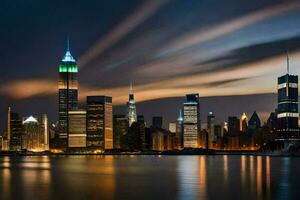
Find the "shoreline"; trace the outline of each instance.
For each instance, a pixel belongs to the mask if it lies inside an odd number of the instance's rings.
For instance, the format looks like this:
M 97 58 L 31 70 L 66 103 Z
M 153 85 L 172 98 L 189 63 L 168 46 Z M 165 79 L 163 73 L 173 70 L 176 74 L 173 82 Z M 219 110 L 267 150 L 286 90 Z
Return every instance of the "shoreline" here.
M 67 152 L 61 153 L 41 152 L 37 152 L 39 153 L 33 152 L 0 152 L 0 157 L 8 156 L 12 157 L 25 156 L 199 156 L 203 155 L 210 156 L 222 156 L 226 155 L 233 156 L 233 155 L 240 156 L 260 156 L 283 157 L 300 157 L 300 154 L 279 152 L 267 152 L 247 151 L 210 151 L 206 152 L 121 152 L 93 153 L 77 153 Z

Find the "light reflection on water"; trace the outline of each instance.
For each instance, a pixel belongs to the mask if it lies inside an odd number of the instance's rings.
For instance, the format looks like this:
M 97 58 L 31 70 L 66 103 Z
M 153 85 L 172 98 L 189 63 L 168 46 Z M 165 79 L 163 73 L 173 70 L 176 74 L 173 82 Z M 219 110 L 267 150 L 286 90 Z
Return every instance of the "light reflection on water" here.
M 252 156 L 231 156 L 226 155 L 222 156 L 106 156 L 91 156 L 37 157 L 0 157 L 0 199 L 295 199 L 300 195 L 299 190 L 291 188 L 298 188 L 300 173 L 296 166 L 300 166 L 300 158 L 291 158 Z

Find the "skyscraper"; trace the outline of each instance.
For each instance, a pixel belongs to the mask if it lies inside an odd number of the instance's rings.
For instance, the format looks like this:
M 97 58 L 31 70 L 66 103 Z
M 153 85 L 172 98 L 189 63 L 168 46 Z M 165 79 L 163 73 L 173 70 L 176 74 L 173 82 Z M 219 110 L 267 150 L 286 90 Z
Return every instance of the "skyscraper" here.
M 198 138 L 200 131 L 200 127 L 199 98 L 199 94 L 187 94 L 186 97 L 186 101 L 184 104 L 183 112 L 184 116 L 183 120 L 184 134 L 184 148 L 197 148 L 199 147 L 198 142 Z
M 207 128 L 208 136 L 209 148 L 212 147 L 213 142 L 215 139 L 214 127 L 215 121 L 215 114 L 214 116 L 213 112 L 209 112 L 207 118 Z
M 113 126 L 112 103 L 112 97 L 106 96 L 88 96 L 87 99 L 87 109 L 86 107 L 87 112 L 86 116 L 87 124 L 87 147 L 93 147 L 103 149 L 101 150 L 108 149 L 113 149 Z
M 46 136 L 45 133 L 45 129 L 47 129 L 47 128 L 43 122 L 43 117 L 45 121 L 45 116 L 43 116 L 38 118 L 32 117 L 34 116 L 30 116 L 26 118 L 24 118 L 23 123 L 24 131 L 24 135 L 22 143 L 22 149 L 25 149 L 29 151 L 43 151 L 48 150 L 48 144 L 45 143 L 46 139 L 45 137 L 48 137 L 48 133 Z
M 175 142 L 175 148 L 179 149 L 183 148 L 183 120 L 182 111 L 180 108 L 179 113 L 179 115 L 177 119 L 176 127 Z
M 78 82 L 77 78 L 78 68 L 75 60 L 71 54 L 69 44 L 69 38 L 67 44 L 67 49 L 65 54 L 59 66 L 59 81 L 58 85 L 59 89 L 58 93 L 59 93 L 59 125 L 58 143 L 61 148 L 65 148 L 67 147 L 69 127 L 68 126 L 68 114 L 69 110 L 77 109 L 78 101 Z
M 228 119 L 228 134 L 231 136 L 238 136 L 240 132 L 240 122 L 238 118 L 234 116 L 229 116 Z
M 289 59 L 287 56 L 287 74 L 284 75 L 278 78 L 278 93 L 277 122 L 278 124 L 277 131 L 280 135 L 280 137 L 287 139 L 293 137 L 299 136 L 299 131 L 298 120 L 299 116 L 298 107 L 298 76 L 296 75 L 290 75 L 289 72 Z
M 128 130 L 128 118 L 124 115 L 114 115 L 113 118 L 113 136 L 114 148 L 118 149 L 127 147 L 126 146 L 125 143 L 127 141 L 125 141 Z
M 49 150 L 49 144 L 50 146 L 49 142 L 50 140 L 49 131 L 49 127 L 48 118 L 46 114 L 42 114 L 39 118 L 38 120 L 40 124 L 39 127 L 40 125 L 40 129 L 42 136 L 43 134 L 44 140 L 44 150 Z
M 127 115 L 128 119 L 129 127 L 133 124 L 132 123 L 137 121 L 136 105 L 135 104 L 134 95 L 133 90 L 132 83 L 130 84 L 129 97 L 129 101 L 127 103 Z
M 20 151 L 21 149 L 22 136 L 23 134 L 22 121 L 18 113 L 10 112 L 10 107 L 9 109 L 10 115 L 9 120 L 10 118 L 9 126 L 10 136 L 9 145 L 10 150 L 15 151 Z

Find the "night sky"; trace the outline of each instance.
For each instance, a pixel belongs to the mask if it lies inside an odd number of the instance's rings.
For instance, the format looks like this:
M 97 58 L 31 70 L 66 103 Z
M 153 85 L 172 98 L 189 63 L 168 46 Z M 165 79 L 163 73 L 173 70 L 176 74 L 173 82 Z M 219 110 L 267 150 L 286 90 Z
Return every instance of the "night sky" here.
M 263 120 L 276 108 L 276 84 L 278 76 L 286 73 L 286 52 L 289 51 L 290 59 L 291 73 L 299 75 L 300 69 L 300 0 L 148 0 L 88 0 L 84 1 L 68 0 L 63 1 L 45 0 L 41 1 L 33 0 L 2 0 L 0 4 L 0 126 L 3 132 L 5 127 L 7 106 L 12 106 L 12 110 L 24 115 L 47 113 L 52 121 L 57 120 L 57 90 L 58 66 L 66 48 L 66 37 L 69 33 L 71 40 L 71 50 L 79 66 L 79 93 L 82 106 L 87 95 L 112 95 L 116 113 L 126 112 L 124 106 L 127 100 L 130 80 L 134 85 L 135 95 L 138 102 L 137 109 L 138 114 L 144 114 L 148 121 L 152 115 L 160 115 L 165 118 L 165 122 L 174 121 L 186 93 L 199 92 L 201 99 L 201 116 L 204 123 L 208 111 L 214 111 L 218 122 L 224 121 L 228 115 L 240 115 L 245 111 L 250 116 L 256 109 Z

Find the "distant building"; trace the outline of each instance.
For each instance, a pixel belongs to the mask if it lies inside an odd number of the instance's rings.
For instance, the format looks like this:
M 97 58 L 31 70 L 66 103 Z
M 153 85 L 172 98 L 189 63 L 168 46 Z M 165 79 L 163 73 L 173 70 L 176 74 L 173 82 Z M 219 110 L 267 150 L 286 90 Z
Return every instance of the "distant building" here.
M 151 129 L 152 141 L 152 147 L 151 149 L 155 151 L 160 151 L 173 150 L 174 148 L 174 133 L 171 133 L 171 132 L 161 128 L 152 127 Z
M 176 133 L 176 123 L 172 122 L 170 123 L 169 124 L 169 131 L 173 133 Z
M 240 122 L 238 118 L 234 116 L 229 116 L 228 119 L 228 134 L 231 136 L 238 136 L 240 132 Z
M 9 110 L 10 114 L 9 113 L 10 117 L 9 118 L 10 120 L 8 124 L 9 127 L 8 130 L 10 133 L 10 138 L 9 142 L 10 150 L 15 151 L 20 151 L 22 148 L 22 141 L 23 131 L 22 120 L 18 113 L 10 112 L 10 108 Z
M 45 135 L 45 129 L 47 129 L 47 127 L 42 122 L 44 121 L 39 121 L 38 118 L 33 117 L 33 115 L 23 119 L 24 136 L 22 139 L 22 149 L 25 149 L 29 151 L 44 151 L 48 150 L 48 146 L 49 145 L 44 142 L 48 140 L 44 137 L 48 137 L 48 135 Z M 43 117 L 39 118 L 43 120 Z
M 245 133 L 247 131 L 248 125 L 248 119 L 246 113 L 244 112 L 240 118 L 240 131 Z
M 49 125 L 48 118 L 46 114 L 42 114 L 39 118 L 38 120 L 40 123 L 40 130 L 44 136 L 44 150 L 46 151 L 50 149 L 50 136 Z
M 156 116 L 152 117 L 152 126 L 158 128 L 162 128 L 163 122 L 163 118 L 160 116 Z
M 207 127 L 208 137 L 209 143 L 209 147 L 211 147 L 213 143 L 216 138 L 215 139 L 214 127 L 215 121 L 215 117 L 213 113 L 214 112 L 209 112 L 207 118 Z
M 86 135 L 87 137 L 86 130 L 86 111 L 84 110 L 70 110 L 68 120 L 69 118 L 69 129 L 68 142 L 68 146 L 69 148 L 82 147 L 86 147 Z
M 129 99 L 127 103 L 127 115 L 128 119 L 129 127 L 133 124 L 132 123 L 137 121 L 137 115 L 135 102 L 133 90 L 132 86 L 132 82 L 130 85 L 129 95 Z
M 128 131 L 129 126 L 128 122 L 128 118 L 124 115 L 114 115 L 113 118 L 113 136 L 114 148 L 118 149 L 123 148 L 121 149 L 125 148 L 125 141 L 124 141 Z
M 184 148 L 199 148 L 198 139 L 201 127 L 200 123 L 199 104 L 199 94 L 187 94 L 186 97 L 186 101 L 184 104 L 183 112 L 184 118 L 183 116 L 184 138 Z
M 174 145 L 176 149 L 180 149 L 183 148 L 183 120 L 182 111 L 181 108 L 179 111 L 179 115 L 177 119 L 176 128 L 175 140 L 175 144 Z
M 106 96 L 88 96 L 87 99 L 86 111 L 87 111 L 86 117 L 87 123 L 87 147 L 90 147 L 104 149 L 113 149 L 113 127 L 112 104 L 112 97 Z
M 57 141 L 57 146 L 64 149 L 68 146 L 67 141 L 68 143 L 68 130 L 69 132 L 68 123 L 68 114 L 69 110 L 73 110 L 77 109 L 78 103 L 78 81 L 77 77 L 78 69 L 76 62 L 71 53 L 69 46 L 69 39 L 67 42 L 67 47 L 66 52 L 59 66 L 59 78 L 58 87 L 59 91 L 58 92 L 59 104 L 58 108 L 59 110 L 59 133 Z
M 249 124 L 248 129 L 253 130 L 258 130 L 261 126 L 261 121 L 256 112 L 255 110 L 251 117 L 248 123 Z
M 294 75 L 290 75 L 288 69 L 287 74 L 286 74 L 278 78 L 278 95 L 277 118 L 277 125 L 278 123 L 277 131 L 280 135 L 280 137 L 288 139 L 294 137 L 299 136 L 299 128 L 298 121 L 299 117 L 298 106 L 298 76 Z M 288 64 L 289 66 L 289 62 L 288 60 Z

